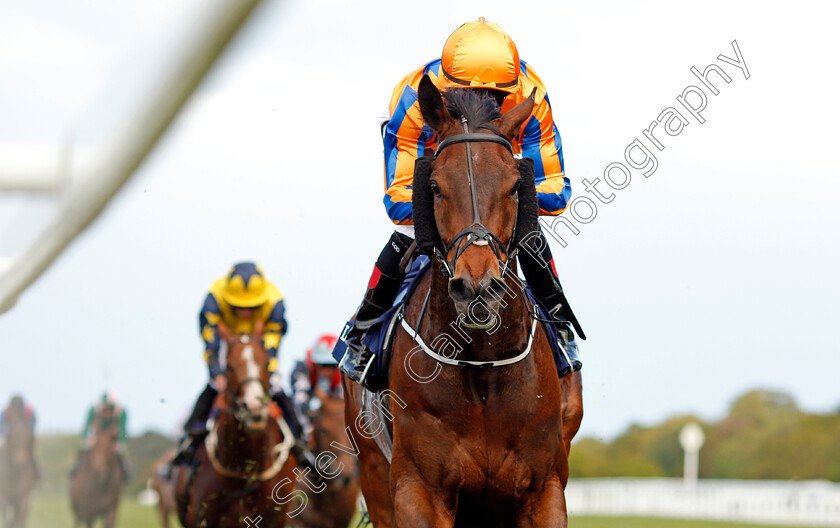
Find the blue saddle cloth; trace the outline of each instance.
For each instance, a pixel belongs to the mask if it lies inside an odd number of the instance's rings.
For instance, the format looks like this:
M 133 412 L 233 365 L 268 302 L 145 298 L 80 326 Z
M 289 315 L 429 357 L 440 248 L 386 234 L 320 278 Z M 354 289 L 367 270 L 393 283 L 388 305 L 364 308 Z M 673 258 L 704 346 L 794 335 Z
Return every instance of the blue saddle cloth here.
M 390 346 L 397 327 L 397 317 L 430 266 L 430 258 L 422 254 L 415 259 L 400 288 L 392 307 L 374 322 L 367 331 L 363 339 L 364 345 L 374 353 L 374 363 L 368 370 L 367 379 L 373 387 L 383 387 L 387 381 L 388 365 L 390 357 Z M 542 324 L 552 348 L 558 373 L 562 377 L 581 368 L 581 364 L 576 353 L 577 347 L 570 324 L 566 324 L 564 329 L 558 330 L 557 325 L 543 322 Z M 353 328 L 354 321 L 347 322 L 337 344 L 332 353 L 334 358 L 340 362 L 347 348 L 344 338 L 349 330 Z M 547 311 L 532 293 L 530 288 L 526 285 L 525 292 L 532 303 L 537 306 L 541 319 L 551 319 Z M 568 353 L 564 348 L 570 349 Z

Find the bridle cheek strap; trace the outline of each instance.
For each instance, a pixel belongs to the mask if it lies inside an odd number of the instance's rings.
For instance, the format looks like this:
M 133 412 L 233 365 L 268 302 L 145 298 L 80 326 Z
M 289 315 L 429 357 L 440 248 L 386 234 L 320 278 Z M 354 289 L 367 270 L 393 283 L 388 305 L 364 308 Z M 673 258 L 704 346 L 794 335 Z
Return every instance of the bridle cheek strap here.
M 501 144 L 513 155 L 513 149 L 511 143 L 504 137 L 494 134 L 469 132 L 468 124 L 466 118 L 462 116 L 461 122 L 464 129 L 464 133 L 449 137 L 440 142 L 434 154 L 434 160 L 446 148 L 454 144 L 465 143 L 466 150 L 473 217 L 473 222 L 471 226 L 463 230 L 454 237 L 449 244 L 444 244 L 442 253 L 438 248 L 434 248 L 434 255 L 442 263 L 442 271 L 451 279 L 454 275 L 455 267 L 458 259 L 470 245 L 489 245 L 499 261 L 501 279 L 511 270 L 509 264 L 516 252 L 515 248 L 512 253 L 510 246 L 515 237 L 515 231 L 507 247 L 503 247 L 500 239 L 493 233 L 485 227 L 480 217 L 470 145 L 471 142 L 488 142 Z M 447 256 L 453 249 L 457 250 L 451 262 L 447 260 Z M 503 256 L 507 257 L 504 261 Z

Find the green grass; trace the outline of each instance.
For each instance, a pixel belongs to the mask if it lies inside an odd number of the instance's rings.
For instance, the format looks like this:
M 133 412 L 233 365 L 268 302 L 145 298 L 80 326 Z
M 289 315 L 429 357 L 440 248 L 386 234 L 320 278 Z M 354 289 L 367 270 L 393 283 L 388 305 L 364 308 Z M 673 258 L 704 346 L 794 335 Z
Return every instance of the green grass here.
M 65 497 L 52 494 L 48 495 L 36 495 L 31 506 L 27 528 L 72 528 L 74 524 L 74 517 L 70 505 L 69 496 Z M 120 502 L 117 517 L 116 528 L 157 528 L 161 526 L 157 518 L 157 509 L 139 505 L 133 498 L 124 497 Z M 173 526 L 180 527 L 180 523 L 173 517 Z
M 760 526 L 756 525 L 718 522 L 632 517 L 572 517 L 569 522 L 570 528 L 749 528 Z M 34 498 L 27 528 L 73 528 L 73 518 L 68 498 L 52 494 L 41 494 Z M 120 504 L 117 521 L 117 528 L 157 528 L 161 526 L 157 518 L 157 508 L 141 506 L 133 498 L 125 497 Z M 174 515 L 171 520 L 172 527 L 181 527 Z M 355 519 L 349 527 L 353 528 L 357 525 Z M 794 528 L 792 527 L 777 526 L 773 528 Z

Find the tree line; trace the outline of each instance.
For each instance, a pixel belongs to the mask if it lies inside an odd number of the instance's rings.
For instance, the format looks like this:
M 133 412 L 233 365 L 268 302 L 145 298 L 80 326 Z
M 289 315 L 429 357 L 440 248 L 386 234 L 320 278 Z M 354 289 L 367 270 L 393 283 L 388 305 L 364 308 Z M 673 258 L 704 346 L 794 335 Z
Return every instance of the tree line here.
M 708 422 L 691 415 L 673 417 L 658 425 L 647 427 L 633 425 L 609 443 L 593 438 L 583 438 L 573 444 L 570 456 L 570 477 L 575 478 L 614 477 L 681 477 L 683 469 L 683 452 L 678 440 L 678 433 L 687 422 L 694 421 L 701 425 L 706 435 L 706 441 L 700 453 L 699 478 L 766 479 L 799 480 L 822 479 L 840 482 L 840 407 L 834 413 L 815 414 L 802 411 L 791 396 L 782 392 L 766 390 L 753 390 L 737 398 L 732 404 L 726 417 L 718 421 Z

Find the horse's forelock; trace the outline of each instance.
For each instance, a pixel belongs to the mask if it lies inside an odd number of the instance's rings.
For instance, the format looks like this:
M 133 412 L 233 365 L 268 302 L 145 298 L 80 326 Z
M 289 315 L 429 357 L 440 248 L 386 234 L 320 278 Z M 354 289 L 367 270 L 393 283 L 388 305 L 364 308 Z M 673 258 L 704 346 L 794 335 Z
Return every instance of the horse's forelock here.
M 494 120 L 502 117 L 499 107 L 495 99 L 488 94 L 477 89 L 465 88 L 451 88 L 442 93 L 446 107 L 453 119 L 459 120 L 463 115 L 466 119 L 471 131 L 480 128 L 487 128 L 500 135 L 502 133 L 493 125 Z

